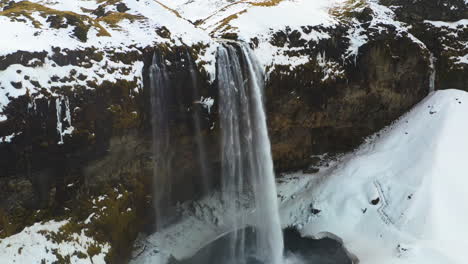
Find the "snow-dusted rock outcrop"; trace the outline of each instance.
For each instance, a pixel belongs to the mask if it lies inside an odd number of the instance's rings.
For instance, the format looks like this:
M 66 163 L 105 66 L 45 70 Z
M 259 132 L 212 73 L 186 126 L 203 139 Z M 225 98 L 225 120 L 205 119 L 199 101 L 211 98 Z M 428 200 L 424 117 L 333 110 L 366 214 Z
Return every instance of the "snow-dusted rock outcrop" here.
M 468 61 L 465 59 L 468 54 L 468 28 L 466 20 L 468 16 L 468 3 L 463 0 L 419 1 L 381 0 L 382 4 L 389 6 L 397 15 L 397 19 L 406 23 L 411 26 L 410 32 L 426 44 L 435 60 L 435 66 L 436 70 L 435 79 L 435 87 L 439 89 L 452 88 L 467 90 L 467 79 L 462 77 L 468 75 Z

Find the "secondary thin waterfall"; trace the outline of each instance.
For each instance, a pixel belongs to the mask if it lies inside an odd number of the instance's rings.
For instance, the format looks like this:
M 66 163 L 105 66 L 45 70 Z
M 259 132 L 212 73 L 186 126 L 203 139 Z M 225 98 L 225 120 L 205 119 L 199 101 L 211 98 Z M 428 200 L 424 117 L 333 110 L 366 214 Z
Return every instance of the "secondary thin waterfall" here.
M 210 173 L 207 167 L 207 158 L 205 146 L 206 145 L 202 134 L 201 123 L 202 110 L 203 110 L 200 93 L 199 89 L 198 84 L 195 65 L 191 57 L 187 51 L 186 55 L 188 59 L 188 68 L 190 73 L 190 77 L 193 88 L 193 96 L 197 101 L 194 102 L 194 107 L 192 117 L 193 118 L 195 138 L 197 146 L 198 160 L 200 167 L 200 172 L 203 180 L 202 185 L 202 190 L 204 194 L 208 193 L 212 185 Z
M 262 96 L 264 84 L 263 71 L 247 45 L 243 44 L 225 43 L 218 49 L 217 72 L 217 77 L 219 89 L 220 124 L 222 133 L 222 185 L 223 201 L 229 215 L 236 215 L 242 212 L 240 203 L 241 197 L 249 196 L 254 204 L 254 220 L 252 224 L 255 231 L 256 241 L 251 253 L 245 252 L 245 234 L 243 230 L 247 222 L 246 216 L 242 215 L 233 219 L 232 228 L 235 232 L 231 242 L 231 254 L 228 258 L 227 263 L 244 263 L 251 254 L 263 263 L 274 264 L 282 264 L 283 252 L 283 240 L 278 209 L 276 189 L 270 143 L 267 130 L 266 119 L 263 107 Z
M 430 70 L 429 87 L 429 93 L 434 92 L 435 90 L 435 81 L 437 72 L 436 71 L 436 67 L 435 65 L 436 59 L 432 53 L 430 53 L 430 59 L 429 57 L 430 63 Z
M 155 52 L 152 63 L 149 69 L 151 108 L 151 116 L 153 144 L 152 146 L 154 167 L 153 168 L 154 200 L 156 223 L 156 230 L 160 230 L 165 224 L 167 215 L 167 211 L 170 206 L 171 188 L 172 187 L 170 175 L 171 162 L 170 139 L 169 127 L 168 102 L 169 77 L 163 59 L 158 57 Z

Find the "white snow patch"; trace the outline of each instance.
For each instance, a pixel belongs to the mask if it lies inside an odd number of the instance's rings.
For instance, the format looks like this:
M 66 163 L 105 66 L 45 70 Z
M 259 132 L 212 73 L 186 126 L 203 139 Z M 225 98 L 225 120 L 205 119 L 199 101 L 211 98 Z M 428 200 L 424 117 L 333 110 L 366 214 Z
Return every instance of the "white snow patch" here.
M 214 99 L 210 97 L 207 97 L 205 98 L 202 96 L 199 102 L 206 110 L 207 108 L 207 110 L 209 114 L 211 110 L 211 106 L 212 107 L 214 103 Z
M 10 143 L 12 139 L 18 135 L 22 134 L 21 133 L 21 132 L 19 133 L 13 133 L 7 136 L 1 137 L 0 138 L 0 143 Z
M 432 25 L 436 27 L 445 27 L 451 29 L 456 29 L 460 27 L 463 27 L 468 26 L 468 19 L 464 19 L 457 21 L 453 22 L 435 21 L 428 20 L 424 20 L 424 22 Z
M 84 224 L 90 224 L 95 215 L 95 213 L 91 213 L 88 217 L 84 222 Z
M 465 55 L 460 57 L 458 57 L 456 58 L 455 63 L 456 64 L 468 64 L 468 54 Z
M 298 0 L 296 1 L 281 1 L 278 5 L 270 7 L 256 6 L 247 9 L 246 13 L 240 14 L 238 18 L 231 21 L 230 25 L 238 29 L 241 39 L 248 40 L 256 36 L 261 35 L 267 32 L 282 30 L 287 26 L 294 30 L 304 26 L 309 26 L 322 25 L 326 27 L 332 26 L 336 24 L 336 20 L 329 13 L 331 7 L 344 1 L 340 0 L 316 0 L 312 1 L 306 0 Z
M 84 230 L 79 234 L 73 234 L 71 241 L 65 241 L 57 242 L 47 239 L 47 233 L 61 233 L 60 228 L 69 222 L 65 221 L 51 221 L 43 223 L 38 223 L 26 228 L 19 233 L 9 237 L 0 240 L 0 256 L 1 262 L 6 264 L 27 263 L 42 263 L 41 261 L 48 263 L 52 263 L 59 260 L 53 253 L 54 251 L 63 256 L 70 255 L 70 263 L 77 264 L 86 264 L 90 263 L 99 264 L 105 264 L 105 257 L 111 247 L 107 244 L 100 245 L 102 252 L 92 257 L 87 256 L 87 249 L 92 245 L 96 243 L 94 239 L 85 235 Z M 74 254 L 76 252 L 81 252 L 88 257 L 82 259 Z

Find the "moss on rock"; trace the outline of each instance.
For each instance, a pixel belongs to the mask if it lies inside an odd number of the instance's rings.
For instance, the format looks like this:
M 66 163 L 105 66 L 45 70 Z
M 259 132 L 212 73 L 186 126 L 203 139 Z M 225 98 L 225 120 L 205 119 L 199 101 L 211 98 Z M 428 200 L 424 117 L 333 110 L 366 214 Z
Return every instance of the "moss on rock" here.
M 0 12 L 0 16 L 6 16 L 13 20 L 20 21 L 25 17 L 31 21 L 36 28 L 40 28 L 44 26 L 30 15 L 34 12 L 38 12 L 42 17 L 47 18 L 47 21 L 51 23 L 52 28 L 65 28 L 70 25 L 75 27 L 73 31 L 76 38 L 83 42 L 87 42 L 87 34 L 90 28 L 92 27 L 96 28 L 98 32 L 98 36 L 110 36 L 110 34 L 95 20 L 88 16 L 78 14 L 68 11 L 62 11 L 46 7 L 40 4 L 27 1 L 23 1 L 14 3 L 4 10 Z

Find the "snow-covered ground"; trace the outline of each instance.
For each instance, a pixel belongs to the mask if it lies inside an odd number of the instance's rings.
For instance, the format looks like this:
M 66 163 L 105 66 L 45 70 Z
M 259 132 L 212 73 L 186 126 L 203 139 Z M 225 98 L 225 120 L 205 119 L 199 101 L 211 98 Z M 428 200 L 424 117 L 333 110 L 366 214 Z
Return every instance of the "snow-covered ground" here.
M 124 51 L 130 51 L 132 45 L 143 47 L 158 43 L 172 41 L 159 36 L 154 30 L 165 26 L 173 36 L 172 40 L 180 45 L 182 41 L 188 45 L 209 41 L 208 35 L 202 31 L 164 7 L 156 1 L 150 0 L 122 0 L 118 2 L 125 4 L 130 9 L 125 13 L 137 16 L 141 16 L 140 19 L 123 19 L 117 23 L 117 27 L 110 25 L 104 20 L 98 20 L 97 16 L 89 11 L 83 11 L 89 9 L 95 9 L 105 1 L 92 0 L 86 1 L 63 0 L 57 1 L 30 0 L 45 7 L 60 11 L 69 11 L 93 19 L 108 32 L 111 36 L 99 35 L 97 28 L 93 27 L 88 34 L 87 42 L 82 42 L 71 35 L 71 26 L 64 29 L 49 28 L 49 21 L 45 21 L 49 14 L 42 11 L 32 12 L 32 17 L 42 25 L 38 26 L 32 25 L 32 21 L 26 17 L 20 15 L 21 21 L 0 15 L 0 22 L 2 26 L 2 37 L 0 41 L 0 56 L 19 50 L 28 51 L 48 51 L 53 47 L 76 49 L 89 47 L 102 48 L 117 48 Z M 117 12 L 114 5 L 108 5 L 105 10 L 109 12 Z
M 304 234 L 312 235 L 324 232 L 330 232 L 342 238 L 346 247 L 358 257 L 363 264 L 370 263 L 466 263 L 467 258 L 468 212 L 466 189 L 468 185 L 468 180 L 465 161 L 468 154 L 468 123 L 466 119 L 468 112 L 468 93 L 455 90 L 447 90 L 433 93 L 391 127 L 380 132 L 355 152 L 344 157 L 334 166 L 319 175 L 327 175 L 322 181 L 296 193 L 296 198 L 283 203 L 283 212 L 291 216 L 286 222 L 291 222 L 301 226 Z M 308 203 L 312 203 L 313 207 L 322 211 L 309 219 L 300 208 Z
M 465 191 L 468 186 L 466 159 L 468 155 L 468 124 L 466 117 L 468 113 L 468 93 L 457 90 L 446 90 L 434 92 L 391 126 L 374 135 L 356 151 L 329 162 L 329 166 L 323 168 L 316 174 L 293 174 L 280 181 L 278 188 L 283 227 L 294 225 L 299 228 L 304 235 L 321 236 L 331 233 L 342 238 L 347 249 L 358 257 L 361 264 L 390 263 L 432 264 L 465 263 L 468 257 L 467 246 L 468 198 Z M 151 236 L 144 241 L 145 252 L 137 251 L 134 263 L 163 263 L 169 254 L 179 258 L 190 256 L 202 246 L 226 232 L 223 223 L 234 217 L 224 215 L 215 195 L 190 206 L 192 213 L 188 215 L 178 224 Z
M 4 239 L 0 239 L 0 263 L 5 264 L 22 263 L 26 264 L 41 263 L 47 264 L 59 261 L 58 257 L 65 258 L 69 257 L 69 263 L 78 264 L 86 264 L 90 263 L 97 264 L 105 264 L 105 258 L 110 248 L 108 244 L 100 245 L 93 239 L 85 234 L 84 230 L 79 234 L 70 234 L 64 235 L 62 229 L 69 221 L 48 221 L 50 222 L 38 223 L 26 228 L 19 233 Z M 89 255 L 88 248 L 97 246 L 101 247 L 101 252 L 96 252 L 96 255 Z M 53 239 L 54 236 L 63 236 L 67 239 Z

